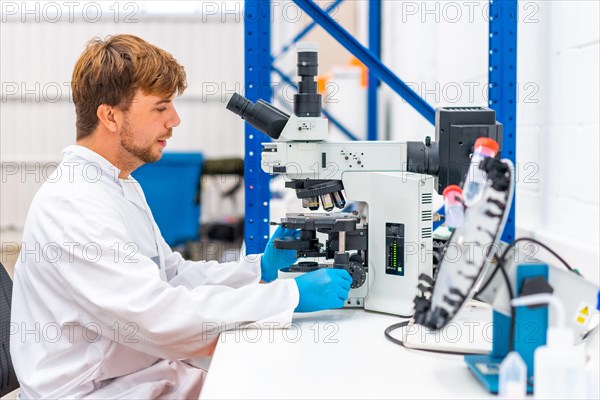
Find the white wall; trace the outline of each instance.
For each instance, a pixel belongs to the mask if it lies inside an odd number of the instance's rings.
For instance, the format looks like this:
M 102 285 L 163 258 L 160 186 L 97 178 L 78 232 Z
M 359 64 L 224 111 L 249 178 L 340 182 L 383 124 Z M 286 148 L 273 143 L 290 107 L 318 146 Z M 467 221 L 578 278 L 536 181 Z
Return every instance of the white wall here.
M 60 14 L 43 2 L 2 2 L 0 33 L 0 79 L 2 83 L 0 91 L 0 159 L 2 163 L 0 226 L 5 239 L 7 230 L 19 232 L 23 225 L 32 196 L 61 156 L 61 149 L 75 141 L 75 116 L 69 86 L 73 65 L 91 37 L 120 33 L 135 34 L 171 52 L 186 69 L 189 86 L 184 95 L 175 101 L 182 123 L 175 131 L 167 150 L 201 151 L 208 157 L 243 156 L 243 121 L 225 109 L 226 102 L 233 91 L 243 91 L 243 20 L 240 8 L 233 3 L 211 2 L 220 11 L 230 11 L 223 15 L 210 8 L 207 13 L 179 14 L 163 9 L 157 14 L 148 14 L 143 3 L 135 2 L 120 3 L 120 14 L 115 14 L 114 2 L 98 3 L 104 7 L 100 15 L 95 13 L 95 8 L 84 9 L 85 2 L 73 3 L 72 16 L 64 2 L 49 2 L 63 6 Z
M 518 65 L 517 158 L 519 174 L 517 189 L 517 234 L 531 235 L 550 245 L 592 280 L 599 282 L 599 157 L 599 41 L 599 2 L 576 1 L 519 1 Z M 384 3 L 384 30 L 385 34 L 384 60 L 403 80 L 415 83 L 419 93 L 434 107 L 450 105 L 486 105 L 485 87 L 487 80 L 488 23 L 484 13 L 487 2 L 436 2 L 390 1 Z M 400 140 L 420 140 L 427 134 L 433 135 L 433 127 L 400 99 L 385 90 L 393 104 L 391 137 Z M 462 17 L 457 19 L 456 5 Z
M 519 81 L 539 84 L 539 102 L 519 102 L 517 121 L 519 125 L 517 151 L 520 164 L 528 162 L 537 168 L 529 183 L 522 179 L 518 189 L 518 209 L 517 220 L 520 228 L 555 247 L 586 275 L 599 280 L 599 158 L 600 110 L 599 93 L 600 3 L 593 1 L 553 1 L 539 3 L 538 22 L 520 24 L 519 49 Z M 530 168 L 522 177 L 535 171 Z

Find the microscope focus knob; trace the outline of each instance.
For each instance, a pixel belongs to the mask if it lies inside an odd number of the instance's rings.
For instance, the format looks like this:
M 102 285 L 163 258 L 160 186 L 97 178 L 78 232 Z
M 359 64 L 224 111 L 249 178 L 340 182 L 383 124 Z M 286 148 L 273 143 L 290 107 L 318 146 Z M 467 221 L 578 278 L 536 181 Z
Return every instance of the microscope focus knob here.
M 351 288 L 354 289 L 361 287 L 365 283 L 366 279 L 366 273 L 365 269 L 361 263 L 351 261 L 348 265 L 347 269 L 352 277 L 352 281 Z

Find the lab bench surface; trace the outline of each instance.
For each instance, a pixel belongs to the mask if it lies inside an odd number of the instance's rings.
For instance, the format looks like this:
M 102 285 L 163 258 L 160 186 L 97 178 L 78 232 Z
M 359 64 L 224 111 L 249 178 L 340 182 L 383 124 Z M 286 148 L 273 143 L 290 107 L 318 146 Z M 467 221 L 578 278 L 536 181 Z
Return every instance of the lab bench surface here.
M 443 398 L 478 399 L 495 397 L 486 391 L 469 371 L 462 356 L 429 353 L 404 348 L 387 340 L 384 335 L 385 328 L 402 320 L 397 317 L 354 309 L 345 309 L 295 315 L 290 329 L 244 330 L 223 332 L 219 339 L 200 398 L 205 399 L 276 399 L 289 398 L 300 399 L 317 398 L 340 399 L 385 398 Z

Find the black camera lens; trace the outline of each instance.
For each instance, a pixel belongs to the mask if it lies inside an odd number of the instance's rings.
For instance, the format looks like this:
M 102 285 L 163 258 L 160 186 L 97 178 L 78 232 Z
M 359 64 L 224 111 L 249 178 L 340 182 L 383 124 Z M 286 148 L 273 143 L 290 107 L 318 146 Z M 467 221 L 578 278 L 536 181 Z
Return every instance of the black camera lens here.
M 321 96 L 317 91 L 317 82 L 314 80 L 318 73 L 318 54 L 316 49 L 299 49 L 297 55 L 297 68 L 300 79 L 298 83 L 298 93 L 294 95 L 294 114 L 300 117 L 320 117 L 322 109 L 322 100 Z

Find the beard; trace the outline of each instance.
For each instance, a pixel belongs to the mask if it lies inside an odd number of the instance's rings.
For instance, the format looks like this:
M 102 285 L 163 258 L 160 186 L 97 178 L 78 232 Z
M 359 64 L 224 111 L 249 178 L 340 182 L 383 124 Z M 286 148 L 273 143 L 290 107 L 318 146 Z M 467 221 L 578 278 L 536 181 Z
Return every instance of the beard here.
M 155 141 L 145 146 L 139 146 L 134 143 L 134 133 L 129 128 L 128 122 L 124 122 L 121 134 L 121 145 L 123 150 L 138 160 L 144 163 L 152 163 L 158 161 L 162 155 L 162 151 L 153 150 L 156 145 Z

